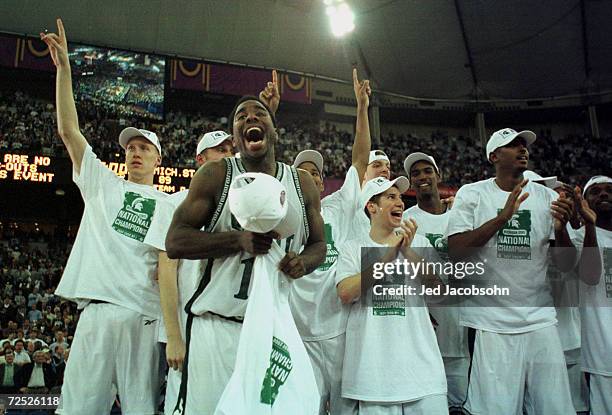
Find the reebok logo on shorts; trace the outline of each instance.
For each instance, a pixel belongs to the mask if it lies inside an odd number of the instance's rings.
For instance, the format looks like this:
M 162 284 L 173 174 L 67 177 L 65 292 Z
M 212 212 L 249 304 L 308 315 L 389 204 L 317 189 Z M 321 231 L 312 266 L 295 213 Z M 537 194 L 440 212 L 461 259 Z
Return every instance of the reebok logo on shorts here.
M 145 326 L 153 324 L 153 323 L 158 320 L 154 319 L 152 320 L 148 319 L 145 319 L 145 323 L 144 324 Z
M 156 200 L 142 197 L 140 194 L 133 192 L 126 192 L 124 196 L 124 206 L 118 213 L 112 226 L 113 229 L 122 235 L 138 241 L 143 242 L 149 229 L 156 206 Z

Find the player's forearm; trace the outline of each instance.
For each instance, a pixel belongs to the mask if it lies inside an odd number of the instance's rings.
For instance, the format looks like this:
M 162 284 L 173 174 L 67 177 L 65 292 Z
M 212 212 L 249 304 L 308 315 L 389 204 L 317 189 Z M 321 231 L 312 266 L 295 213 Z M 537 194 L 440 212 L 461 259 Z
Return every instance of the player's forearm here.
M 319 241 L 306 246 L 299 256 L 302 258 L 304 264 L 305 270 L 305 274 L 308 274 L 314 271 L 320 264 L 324 262 L 326 254 L 326 243 L 323 241 Z
M 452 259 L 457 260 L 465 259 L 466 258 L 473 254 L 474 248 L 483 247 L 503 226 L 506 221 L 498 216 L 488 221 L 478 228 L 473 230 L 449 236 L 448 241 L 448 247 L 449 255 Z
M 166 239 L 166 249 L 169 258 L 176 259 L 195 259 L 218 258 L 234 254 L 240 252 L 241 248 L 238 241 L 239 231 L 221 232 L 211 233 L 198 230 L 186 225 L 177 225 L 169 230 Z
M 80 131 L 77 111 L 73 94 L 71 71 L 69 66 L 67 67 L 58 67 L 56 85 L 56 99 L 58 130 L 59 134 L 66 146 L 72 160 L 76 165 L 78 171 L 80 171 L 80 165 L 83 153 L 87 143 Z
M 600 280 L 603 268 L 602 260 L 597 241 L 595 224 L 585 224 L 585 235 L 583 247 L 579 261 L 578 268 L 579 278 L 585 283 L 589 285 L 597 285 Z
M 178 309 L 178 290 L 177 273 L 178 261 L 169 259 L 166 254 L 160 254 L 158 275 L 160 294 L 160 303 L 166 331 L 168 339 L 182 339 L 179 322 Z
M 559 230 L 555 230 L 555 239 L 554 248 L 552 251 L 552 261 L 560 271 L 567 272 L 573 269 L 576 263 L 577 251 L 570 238 L 566 228 L 564 227 Z
M 343 304 L 350 304 L 359 298 L 361 294 L 361 274 L 356 274 L 351 276 L 344 279 L 337 284 L 337 294 Z
M 352 165 L 366 167 L 371 147 L 371 140 L 368 113 L 368 107 L 364 105 L 358 104 L 357 111 L 357 117 L 355 138 L 352 149 Z

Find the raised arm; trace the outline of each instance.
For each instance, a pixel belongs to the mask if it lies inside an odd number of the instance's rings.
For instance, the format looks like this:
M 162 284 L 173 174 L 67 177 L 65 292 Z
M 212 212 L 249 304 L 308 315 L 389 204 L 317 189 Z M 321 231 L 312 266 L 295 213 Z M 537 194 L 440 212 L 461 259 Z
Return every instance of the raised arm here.
M 175 211 L 166 239 L 166 249 L 169 258 L 175 259 L 179 258 L 192 259 L 217 258 L 227 256 L 242 251 L 246 251 L 254 255 L 267 253 L 274 238 L 269 234 L 264 235 L 246 231 L 210 232 L 204 232 L 200 229 L 209 223 L 216 207 L 223 187 L 226 171 L 226 164 L 224 160 L 208 162 L 197 171 L 191 182 L 187 198 Z
M 57 19 L 58 33 L 40 34 L 41 38 L 47 45 L 50 51 L 50 54 L 57 70 L 56 83 L 56 99 L 58 130 L 59 134 L 67 149 L 76 172 L 80 174 L 80 169 L 84 151 L 87 145 L 87 141 L 80 131 L 78 117 L 73 94 L 71 72 L 70 64 L 68 56 L 68 47 L 64 28 L 61 19 Z
M 325 260 L 326 250 L 326 246 L 324 232 L 324 223 L 320 211 L 320 198 L 311 175 L 305 171 L 298 169 L 300 183 L 302 188 L 307 218 L 310 232 L 308 240 L 304 249 L 299 255 L 294 252 L 288 252 L 279 264 L 279 269 L 292 278 L 299 278 L 313 271 Z
M 356 67 L 353 70 L 353 83 L 355 95 L 357 103 L 357 116 L 355 137 L 352 149 L 352 163 L 358 171 L 359 179 L 363 178 L 366 170 L 371 149 L 371 140 L 368 113 L 369 99 L 371 91 L 369 80 L 359 81 Z

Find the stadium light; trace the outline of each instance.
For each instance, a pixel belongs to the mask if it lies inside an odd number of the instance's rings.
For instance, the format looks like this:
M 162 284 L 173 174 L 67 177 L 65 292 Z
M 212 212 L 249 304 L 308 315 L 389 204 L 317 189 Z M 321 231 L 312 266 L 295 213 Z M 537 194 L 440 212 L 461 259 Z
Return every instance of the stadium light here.
M 353 31 L 354 27 L 354 15 L 347 3 L 342 0 L 325 0 L 326 10 L 330 23 L 333 35 L 337 37 L 341 37 Z

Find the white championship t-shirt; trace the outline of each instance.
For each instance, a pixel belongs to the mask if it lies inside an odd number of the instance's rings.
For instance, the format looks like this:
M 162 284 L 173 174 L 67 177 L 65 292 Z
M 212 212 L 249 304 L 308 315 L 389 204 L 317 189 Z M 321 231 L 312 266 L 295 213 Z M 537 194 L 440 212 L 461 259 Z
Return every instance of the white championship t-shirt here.
M 539 184 L 528 182 L 523 191 L 529 193 L 529 197 L 525 200 L 511 220 L 486 243 L 484 247 L 478 249 L 470 260 L 485 263 L 485 274 L 480 277 L 481 281 L 497 284 L 499 288 L 509 288 L 510 296 L 498 295 L 474 296 L 463 301 L 460 313 L 460 324 L 477 329 L 501 333 L 524 333 L 556 324 L 556 316 L 549 285 L 546 279 L 547 267 L 547 256 L 550 245 L 550 240 L 554 238 L 553 218 L 550 212 L 551 203 L 559 197 L 555 192 Z M 494 177 L 461 187 L 457 193 L 449 217 L 448 236 L 474 230 L 497 216 L 504 207 L 509 194 L 498 187 Z
M 313 341 L 333 338 L 345 332 L 349 307 L 342 304 L 337 294 L 335 278 L 338 254 L 337 245 L 354 235 L 353 221 L 359 210 L 360 182 L 356 168 L 351 166 L 340 189 L 324 198 L 321 202 L 321 212 L 324 222 L 327 251 L 325 261 L 313 272 L 293 282 L 290 297 L 290 304 L 296 325 L 301 336 L 304 341 Z
M 460 311 L 459 307 L 439 307 L 429 306 L 429 313 L 436 319 L 438 325 L 435 331 L 438 341 L 440 351 L 443 357 L 465 357 L 469 356 L 467 333 L 467 329 L 459 324 L 459 317 Z M 403 218 L 405 220 L 412 218 L 418 223 L 417 234 L 425 236 L 436 250 L 442 260 L 448 261 L 448 250 L 446 234 L 450 210 L 440 215 L 435 215 L 423 210 L 416 205 L 404 211 Z
M 98 160 L 88 145 L 84 151 L 80 172 L 73 171 L 73 179 L 81 191 L 85 206 L 78 233 L 61 280 L 54 294 L 78 302 L 80 309 L 94 299 L 119 305 L 151 317 L 159 318 L 161 314 L 158 284 L 156 278 L 159 252 L 165 250 L 164 241 L 173 210 L 165 194 L 150 186 L 132 183 L 118 177 Z
M 371 305 L 365 306 L 359 299 L 351 305 L 346 332 L 346 342 L 342 381 L 342 396 L 351 399 L 375 402 L 405 402 L 417 400 L 434 394 L 446 394 L 447 390 L 445 374 L 442 360 L 426 304 L 422 297 L 415 295 L 407 295 L 403 307 L 386 310 Z M 376 243 L 367 235 L 347 242 L 341 246 L 336 277 L 337 283 L 353 275 L 361 273 L 361 247 L 386 247 Z M 432 247 L 424 236 L 416 235 L 412 243 L 413 247 Z
M 597 227 L 596 229 L 598 245 L 603 263 L 603 268 L 601 278 L 598 284 L 593 286 L 580 282 L 580 307 L 582 339 L 582 370 L 591 373 L 607 376 L 612 376 L 612 359 L 611 355 L 612 347 L 612 231 Z M 578 242 L 582 247 L 584 239 L 584 228 L 582 228 L 578 237 Z

